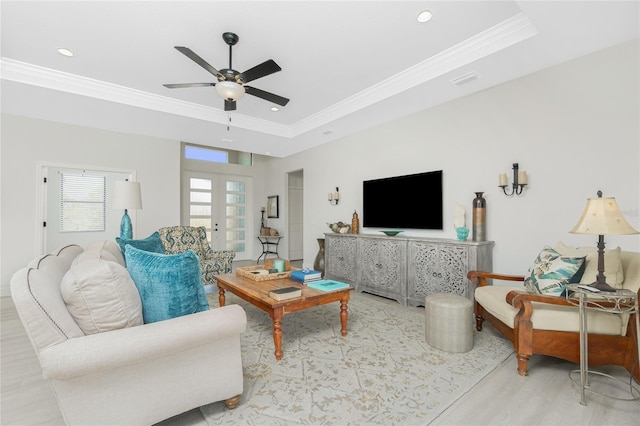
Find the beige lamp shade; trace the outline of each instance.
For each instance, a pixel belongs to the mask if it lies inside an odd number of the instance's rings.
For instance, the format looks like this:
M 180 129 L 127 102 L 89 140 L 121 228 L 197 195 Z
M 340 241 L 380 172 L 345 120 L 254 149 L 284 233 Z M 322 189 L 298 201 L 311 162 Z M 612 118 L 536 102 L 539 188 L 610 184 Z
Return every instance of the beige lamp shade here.
M 614 197 L 600 197 L 598 198 L 588 198 L 587 203 L 581 217 L 576 225 L 568 232 L 578 234 L 607 235 L 621 235 L 638 234 L 639 232 L 632 227 L 625 219 L 616 202 Z
M 112 203 L 113 203 L 112 207 L 116 209 L 142 209 L 142 204 L 140 184 L 139 182 L 123 181 L 116 181 L 115 183 Z

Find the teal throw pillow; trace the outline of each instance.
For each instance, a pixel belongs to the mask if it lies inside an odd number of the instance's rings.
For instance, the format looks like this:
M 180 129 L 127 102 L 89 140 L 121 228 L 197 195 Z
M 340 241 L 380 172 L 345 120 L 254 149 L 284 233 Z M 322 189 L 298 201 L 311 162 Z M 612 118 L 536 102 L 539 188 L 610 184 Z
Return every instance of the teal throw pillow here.
M 542 294 L 556 296 L 563 296 L 565 292 L 567 284 L 578 283 L 584 274 L 586 256 L 570 257 L 572 256 L 563 256 L 552 248 L 545 246 L 535 259 L 534 263 L 529 269 L 525 277 L 524 284 L 529 293 Z
M 128 239 L 116 237 L 116 241 L 120 247 L 122 253 L 125 257 L 125 249 L 126 245 L 130 245 L 138 249 L 150 252 L 159 253 L 164 253 L 164 247 L 162 241 L 158 232 L 157 231 L 149 236 L 143 239 L 136 240 L 132 239 Z
M 151 323 L 203 311 L 210 310 L 205 294 L 201 279 L 201 271 L 198 256 L 192 251 L 187 251 L 179 254 L 167 255 L 140 250 L 130 245 L 126 245 L 125 256 L 129 273 L 138 290 L 142 303 L 142 311 L 144 323 Z

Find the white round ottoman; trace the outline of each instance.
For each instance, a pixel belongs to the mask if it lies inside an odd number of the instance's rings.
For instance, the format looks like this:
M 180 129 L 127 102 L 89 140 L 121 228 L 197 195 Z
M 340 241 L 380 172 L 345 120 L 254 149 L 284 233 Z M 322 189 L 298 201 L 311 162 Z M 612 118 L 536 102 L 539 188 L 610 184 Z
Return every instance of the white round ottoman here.
M 473 302 L 467 298 L 459 295 L 435 293 L 425 297 L 425 332 L 426 342 L 433 347 L 445 351 L 458 353 L 471 351 L 473 344 Z

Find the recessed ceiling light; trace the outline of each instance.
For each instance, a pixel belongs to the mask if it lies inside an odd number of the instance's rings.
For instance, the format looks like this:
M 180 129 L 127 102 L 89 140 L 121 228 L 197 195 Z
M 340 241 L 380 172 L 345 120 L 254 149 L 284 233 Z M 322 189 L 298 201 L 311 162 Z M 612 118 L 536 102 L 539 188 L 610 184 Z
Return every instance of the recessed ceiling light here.
M 423 23 L 427 22 L 432 19 L 433 16 L 431 11 L 427 10 L 423 10 L 419 12 L 417 16 L 417 20 L 419 23 Z
M 275 106 L 272 106 L 270 109 L 270 111 L 275 112 L 279 111 L 279 108 Z
M 64 56 L 71 57 L 75 56 L 74 55 L 74 53 L 68 49 L 64 48 L 60 48 L 56 50 L 59 51 L 57 52 Z

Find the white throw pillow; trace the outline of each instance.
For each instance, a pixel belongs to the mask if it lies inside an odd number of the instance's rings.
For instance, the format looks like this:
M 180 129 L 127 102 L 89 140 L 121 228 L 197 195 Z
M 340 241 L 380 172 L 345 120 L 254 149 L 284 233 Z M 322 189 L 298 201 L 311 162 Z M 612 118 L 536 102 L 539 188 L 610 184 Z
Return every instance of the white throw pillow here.
M 122 253 L 119 246 L 115 242 L 104 240 L 90 243 L 83 252 L 74 259 L 74 264 L 79 263 L 88 259 L 101 259 L 109 261 L 116 262 L 124 267 L 125 263 Z
M 562 242 L 558 242 L 554 249 L 564 256 L 586 256 L 586 265 L 584 273 L 580 282 L 582 284 L 590 284 L 596 281 L 598 270 L 598 251 L 597 247 L 584 247 L 574 248 L 566 245 Z M 610 285 L 616 288 L 623 288 L 624 274 L 620 253 L 622 248 L 618 247 L 613 249 L 605 249 L 604 260 L 604 274 L 606 278 L 606 282 Z
M 87 257 L 81 261 L 73 264 L 61 281 L 61 293 L 70 314 L 85 334 L 94 334 L 143 324 L 141 300 L 137 289 L 126 268 L 115 262 L 97 258 Z

